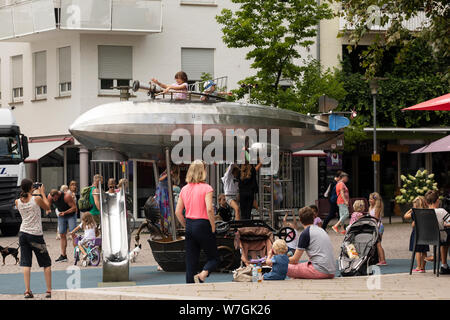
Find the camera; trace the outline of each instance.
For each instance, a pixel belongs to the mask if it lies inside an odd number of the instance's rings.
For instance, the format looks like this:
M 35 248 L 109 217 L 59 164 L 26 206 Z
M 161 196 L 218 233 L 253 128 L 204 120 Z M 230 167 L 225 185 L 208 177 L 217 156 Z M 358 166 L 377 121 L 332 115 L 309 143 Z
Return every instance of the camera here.
M 35 182 L 33 185 L 33 189 L 39 189 L 42 185 L 43 184 L 39 182 Z

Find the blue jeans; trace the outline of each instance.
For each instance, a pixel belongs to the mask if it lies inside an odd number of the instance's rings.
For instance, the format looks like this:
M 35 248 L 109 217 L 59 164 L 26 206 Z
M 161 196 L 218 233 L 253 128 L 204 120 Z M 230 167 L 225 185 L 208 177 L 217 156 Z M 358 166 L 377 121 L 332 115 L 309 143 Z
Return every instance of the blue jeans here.
M 77 224 L 77 218 L 76 213 L 72 213 L 72 214 L 65 216 L 58 216 L 58 233 L 60 234 L 64 234 L 68 231 L 72 232 L 71 231 L 76 228 Z
M 202 249 L 206 253 L 207 259 L 207 263 L 203 266 L 202 270 L 207 270 L 209 274 L 217 268 L 218 260 L 218 254 L 215 234 L 212 232 L 209 220 L 203 219 L 186 219 L 185 243 L 186 257 L 186 283 L 194 283 L 194 277 L 200 270 L 199 266 L 200 252 Z

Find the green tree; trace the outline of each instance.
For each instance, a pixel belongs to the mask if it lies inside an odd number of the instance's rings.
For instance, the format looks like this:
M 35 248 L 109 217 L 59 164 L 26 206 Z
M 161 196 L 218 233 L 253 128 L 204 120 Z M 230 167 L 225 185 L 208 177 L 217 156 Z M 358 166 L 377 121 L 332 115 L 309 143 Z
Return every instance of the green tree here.
M 313 39 L 316 35 L 319 20 L 332 18 L 332 12 L 327 3 L 318 5 L 316 0 L 230 0 L 241 6 L 234 12 L 229 9 L 223 9 L 216 19 L 222 27 L 224 43 L 230 48 L 251 48 L 245 58 L 252 61 L 251 67 L 256 70 L 256 74 L 241 81 L 240 84 L 257 86 L 251 92 L 251 102 L 283 107 L 288 104 L 289 109 L 298 99 L 295 90 L 291 89 L 284 90 L 280 84 L 281 80 L 287 79 L 296 82 L 301 77 L 302 69 L 298 62 L 301 58 L 299 47 L 308 47 L 314 43 Z M 249 91 L 246 87 L 235 91 L 238 99 L 242 97 Z
M 413 42 L 407 43 L 407 49 L 400 47 L 394 49 L 394 63 L 381 75 L 387 79 L 380 82 L 379 94 L 377 98 L 377 127 L 415 127 L 446 126 L 450 125 L 450 118 L 445 111 L 402 112 L 401 109 L 448 93 L 449 87 L 444 74 L 445 69 L 440 58 L 433 56 L 432 49 L 426 40 L 418 39 Z M 358 115 L 352 122 L 352 127 L 345 129 L 345 144 L 347 152 L 353 150 L 359 141 L 367 139 L 367 135 L 361 130 L 365 127 L 372 127 L 372 98 L 368 83 L 364 78 L 362 73 L 354 73 L 348 57 L 343 59 L 341 71 L 336 75 L 347 93 L 340 103 L 337 109 L 342 111 L 355 110 Z M 395 53 L 408 49 L 409 54 L 400 61 Z
M 347 34 L 351 45 L 356 46 L 360 41 L 370 30 L 371 25 L 378 24 L 386 29 L 386 33 L 377 36 L 375 42 L 371 45 L 362 54 L 363 59 L 362 64 L 366 69 L 366 76 L 370 78 L 376 75 L 380 70 L 384 54 L 392 47 L 403 47 L 397 53 L 397 62 L 406 59 L 412 52 L 411 48 L 418 41 L 426 41 L 433 49 L 431 53 L 434 58 L 438 58 L 445 67 L 443 71 L 444 77 L 449 82 L 450 38 L 450 7 L 447 0 L 332 0 L 338 2 L 343 6 L 339 15 L 346 17 L 347 21 L 352 21 L 353 29 L 343 31 L 340 35 Z M 426 15 L 426 23 L 418 30 L 411 31 L 404 27 L 404 22 L 422 14 Z

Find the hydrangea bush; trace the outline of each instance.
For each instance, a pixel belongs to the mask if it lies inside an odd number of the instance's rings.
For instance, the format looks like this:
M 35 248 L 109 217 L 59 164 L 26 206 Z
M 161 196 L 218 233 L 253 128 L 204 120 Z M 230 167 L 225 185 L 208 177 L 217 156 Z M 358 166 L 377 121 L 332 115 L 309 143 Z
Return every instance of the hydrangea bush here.
M 428 174 L 427 170 L 417 170 L 415 177 L 410 174 L 406 176 L 401 174 L 401 179 L 403 183 L 401 190 L 400 188 L 401 195 L 396 196 L 395 200 L 401 204 L 411 203 L 418 196 L 424 196 L 428 190 L 438 190 L 437 184 L 434 180 L 434 174 Z

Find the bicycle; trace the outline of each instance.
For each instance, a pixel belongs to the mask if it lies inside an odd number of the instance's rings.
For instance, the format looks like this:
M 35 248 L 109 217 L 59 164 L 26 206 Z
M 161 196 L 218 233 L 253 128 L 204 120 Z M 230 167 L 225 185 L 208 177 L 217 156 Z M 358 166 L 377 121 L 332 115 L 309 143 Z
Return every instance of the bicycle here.
M 90 265 L 94 266 L 98 266 L 100 262 L 101 258 L 99 248 L 101 240 L 100 238 L 96 238 L 94 241 L 90 241 L 88 246 L 85 249 L 86 253 L 86 257 L 82 262 L 82 266 L 85 267 L 89 264 Z M 75 241 L 77 246 L 74 249 L 74 265 L 78 265 L 77 264 L 80 259 L 81 251 L 78 246 L 78 242 L 81 240 L 82 236 L 78 236 Z

